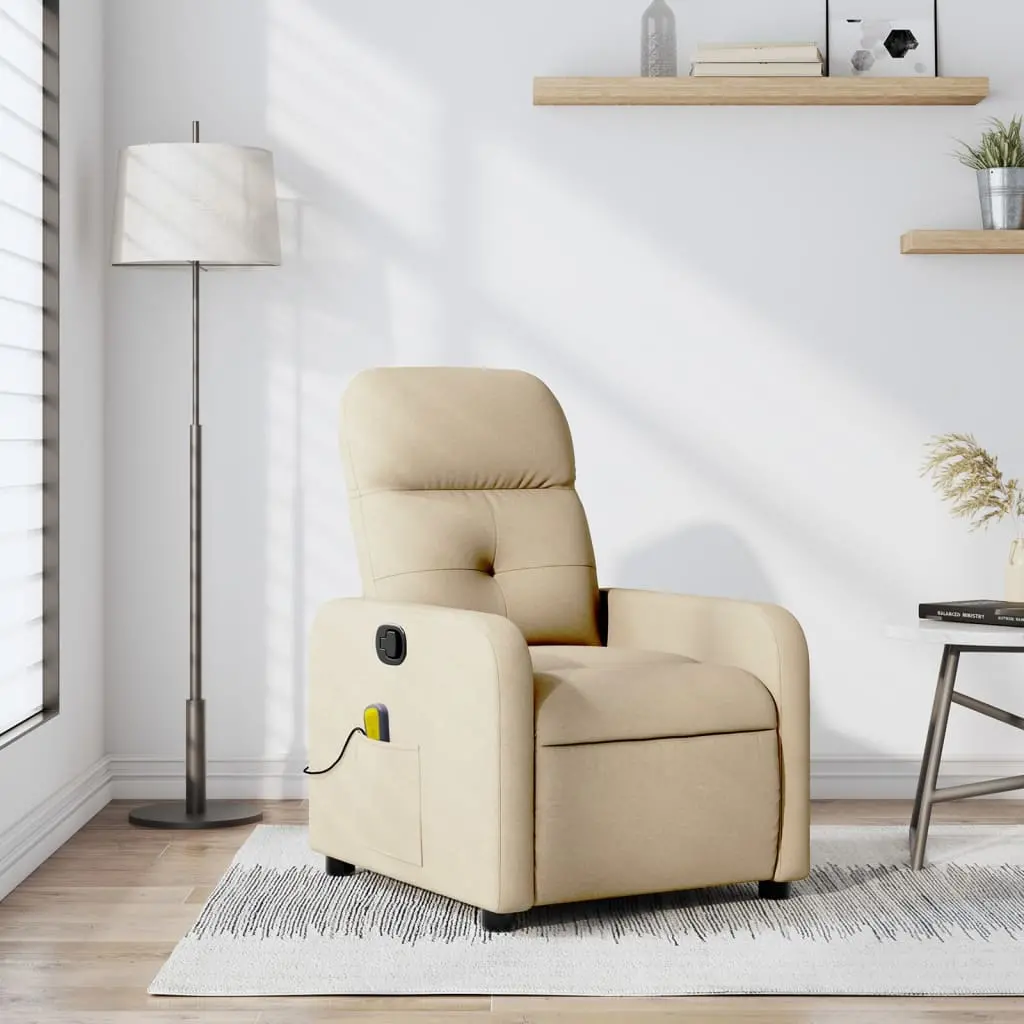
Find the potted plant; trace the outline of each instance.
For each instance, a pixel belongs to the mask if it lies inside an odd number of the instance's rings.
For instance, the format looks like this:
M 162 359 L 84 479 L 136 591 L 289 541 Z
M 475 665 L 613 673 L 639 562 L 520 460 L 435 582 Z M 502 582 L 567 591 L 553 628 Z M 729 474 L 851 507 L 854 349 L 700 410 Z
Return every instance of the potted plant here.
M 989 131 L 984 132 L 978 145 L 974 147 L 962 142 L 958 158 L 964 164 L 977 172 L 984 228 L 988 230 L 1024 230 L 1024 144 L 1022 140 L 1022 117 L 1017 115 L 1007 124 L 998 119 L 991 118 Z
M 1014 520 L 1015 531 L 1005 572 L 1005 600 L 1012 602 L 1024 602 L 1024 488 L 1018 479 L 1005 479 L 996 458 L 979 444 L 972 435 L 955 433 L 933 437 L 926 447 L 927 454 L 922 473 L 931 476 L 935 490 L 952 505 L 952 516 L 969 520 L 973 529 L 985 527 L 1008 516 Z

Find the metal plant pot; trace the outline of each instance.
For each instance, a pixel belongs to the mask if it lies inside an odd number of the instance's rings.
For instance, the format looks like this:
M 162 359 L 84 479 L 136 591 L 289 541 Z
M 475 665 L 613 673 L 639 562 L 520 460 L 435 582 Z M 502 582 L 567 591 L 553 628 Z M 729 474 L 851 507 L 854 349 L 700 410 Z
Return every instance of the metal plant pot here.
M 1024 168 L 1011 167 L 980 170 L 977 173 L 982 211 L 983 225 L 986 230 L 1024 230 Z

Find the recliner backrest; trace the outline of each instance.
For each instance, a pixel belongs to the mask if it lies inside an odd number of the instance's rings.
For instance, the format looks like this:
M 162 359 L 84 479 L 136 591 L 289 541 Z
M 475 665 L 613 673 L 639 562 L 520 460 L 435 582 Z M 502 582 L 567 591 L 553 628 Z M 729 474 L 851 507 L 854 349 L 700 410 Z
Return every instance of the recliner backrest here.
M 351 514 L 365 596 L 464 608 L 506 615 L 520 628 L 529 644 L 600 644 L 597 620 L 598 592 L 594 554 L 586 516 L 575 489 L 575 461 L 570 431 L 562 409 L 549 389 L 537 378 L 519 371 L 460 368 L 383 368 L 361 372 L 346 390 L 342 413 L 342 450 L 347 474 Z

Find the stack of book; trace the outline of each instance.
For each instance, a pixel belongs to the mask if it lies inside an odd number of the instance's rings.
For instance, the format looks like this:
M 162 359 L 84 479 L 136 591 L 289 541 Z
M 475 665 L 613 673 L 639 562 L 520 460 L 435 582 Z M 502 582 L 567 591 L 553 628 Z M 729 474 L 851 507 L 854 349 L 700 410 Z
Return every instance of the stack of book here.
M 752 43 L 748 44 L 704 44 L 699 47 L 692 64 L 691 75 L 698 77 L 820 77 L 823 73 L 823 60 L 817 45 L 813 43 Z

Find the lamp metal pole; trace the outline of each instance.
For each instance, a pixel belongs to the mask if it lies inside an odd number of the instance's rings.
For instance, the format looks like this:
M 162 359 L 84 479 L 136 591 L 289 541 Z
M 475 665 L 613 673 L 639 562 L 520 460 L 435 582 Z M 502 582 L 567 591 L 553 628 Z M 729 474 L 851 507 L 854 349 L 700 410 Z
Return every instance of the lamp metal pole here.
M 130 822 L 140 826 L 170 829 L 203 829 L 251 823 L 262 819 L 262 812 L 256 804 L 226 800 L 207 801 L 206 792 L 207 777 L 205 704 L 202 693 L 202 429 L 200 418 L 200 261 L 191 261 L 192 305 L 190 468 L 190 682 L 186 713 L 185 801 L 152 804 L 134 809 L 129 815 Z M 192 121 L 192 143 L 200 142 L 199 121 Z

